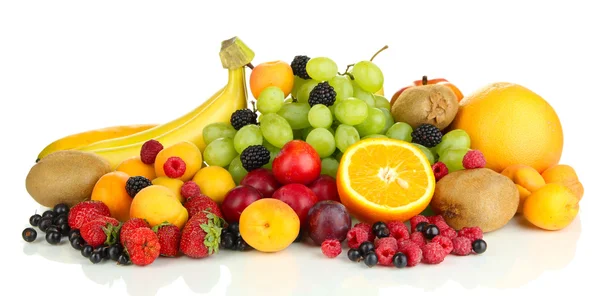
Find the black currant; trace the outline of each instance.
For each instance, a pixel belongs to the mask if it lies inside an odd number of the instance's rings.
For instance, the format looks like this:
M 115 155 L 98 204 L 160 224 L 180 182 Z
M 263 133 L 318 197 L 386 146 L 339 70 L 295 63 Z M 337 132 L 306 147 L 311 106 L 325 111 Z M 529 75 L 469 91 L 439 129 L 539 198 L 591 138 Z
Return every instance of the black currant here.
M 432 224 L 426 227 L 423 233 L 424 233 L 425 238 L 429 240 L 433 239 L 436 236 L 440 234 L 439 229 L 436 225 Z
M 42 218 L 42 216 L 38 214 L 35 214 L 30 217 L 29 222 L 31 225 L 32 226 L 37 227 L 39 224 Z
M 67 224 L 68 222 L 68 218 L 67 214 L 60 214 L 62 215 L 55 216 L 53 219 L 53 224 L 58 225 L 63 224 Z
M 369 252 L 364 258 L 364 260 L 365 264 L 369 267 L 373 267 L 374 266 L 378 263 L 378 259 L 377 255 L 373 252 Z
M 93 251 L 89 258 L 89 260 L 94 264 L 96 264 L 102 261 L 103 258 L 101 252 Z
M 56 215 L 66 214 L 69 212 L 69 208 L 66 204 L 62 203 L 61 203 L 54 206 L 53 210 Z
M 108 252 L 110 259 L 114 260 L 112 261 L 117 261 L 121 255 L 122 253 L 122 248 L 120 245 L 116 244 L 114 245 L 113 245 L 108 248 Z
M 241 251 L 242 251 L 246 250 L 247 246 L 248 246 L 246 242 L 242 239 L 240 238 L 236 240 L 235 246 L 236 250 Z
M 476 239 L 472 244 L 472 248 L 475 253 L 480 254 L 484 253 L 485 252 L 487 248 L 487 244 L 484 240 L 480 239 Z
M 94 249 L 94 252 L 96 252 L 100 253 L 103 259 L 108 259 L 110 258 L 108 252 L 108 248 L 110 248 L 106 245 L 101 245 Z
M 357 249 L 349 249 L 347 255 L 350 260 L 354 262 L 358 262 L 361 258 L 362 257 L 359 250 Z
M 239 229 L 239 224 L 237 223 L 231 223 L 230 225 L 229 223 L 228 229 L 234 236 L 235 237 L 236 237 L 240 236 Z
M 62 236 L 59 232 L 52 231 L 48 231 L 50 232 L 47 232 L 45 237 L 47 242 L 50 244 L 55 245 L 59 244 L 61 240 Z
M 37 237 L 37 233 L 35 229 L 31 228 L 25 228 L 22 233 L 22 235 L 23 239 L 27 242 L 33 242 Z
M 417 232 L 423 232 L 425 229 L 429 224 L 430 223 L 424 222 L 420 222 L 416 225 L 415 230 Z
M 58 225 L 58 228 L 60 232 L 63 236 L 68 236 L 71 229 L 67 223 L 63 223 Z
M 55 232 L 59 233 L 61 232 L 59 228 L 55 225 L 51 225 L 47 227 L 46 232 Z
M 387 225 L 383 222 L 379 221 L 381 222 L 377 222 L 373 224 L 372 228 L 372 232 L 375 233 L 380 229 L 385 228 L 387 228 Z
M 75 249 L 78 250 L 82 250 L 83 246 L 85 242 L 84 241 L 81 237 L 78 236 L 71 240 L 70 241 L 71 246 Z
M 388 228 L 380 228 L 376 230 L 375 235 L 376 237 L 381 238 L 389 237 L 390 233 Z
M 50 217 L 50 218 L 54 218 L 55 215 L 53 211 L 52 210 L 49 210 L 45 211 L 42 215 L 43 218 Z
M 233 249 L 234 245 L 234 239 L 233 235 L 229 232 L 228 232 L 221 236 L 221 242 L 222 246 L 226 249 Z
M 127 265 L 131 264 L 130 258 L 129 257 L 126 253 L 122 253 L 119 257 L 117 261 L 118 265 Z
M 77 229 L 71 229 L 69 232 L 68 237 L 70 241 L 74 239 L 76 237 L 80 237 L 80 231 Z
M 361 244 L 359 247 L 360 254 L 364 257 L 365 257 L 367 253 L 374 252 L 375 248 L 374 244 L 368 241 L 366 241 L 362 243 Z
M 52 218 L 42 218 L 39 223 L 39 228 L 42 232 L 46 232 L 49 226 L 50 227 L 52 224 Z
M 400 268 L 406 267 L 408 262 L 407 261 L 408 259 L 406 255 L 400 252 L 397 252 L 393 257 L 392 261 L 395 267 Z
M 81 250 L 81 252 L 82 256 L 87 258 L 88 256 L 89 258 L 93 251 L 94 250 L 92 246 L 88 245 L 84 245 Z

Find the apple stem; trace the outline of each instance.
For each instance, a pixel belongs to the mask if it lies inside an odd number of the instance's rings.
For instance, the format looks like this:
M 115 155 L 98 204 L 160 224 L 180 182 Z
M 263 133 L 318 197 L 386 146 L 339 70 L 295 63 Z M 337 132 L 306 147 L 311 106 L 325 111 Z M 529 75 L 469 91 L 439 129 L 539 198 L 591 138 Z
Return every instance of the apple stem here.
M 422 85 L 427 85 L 428 81 L 428 79 L 426 75 L 422 77 Z
M 254 67 L 252 63 L 248 63 L 246 66 L 252 70 L 254 69 Z
M 386 45 L 383 47 L 372 56 L 370 60 L 372 62 L 377 55 L 383 51 L 389 48 L 388 45 Z

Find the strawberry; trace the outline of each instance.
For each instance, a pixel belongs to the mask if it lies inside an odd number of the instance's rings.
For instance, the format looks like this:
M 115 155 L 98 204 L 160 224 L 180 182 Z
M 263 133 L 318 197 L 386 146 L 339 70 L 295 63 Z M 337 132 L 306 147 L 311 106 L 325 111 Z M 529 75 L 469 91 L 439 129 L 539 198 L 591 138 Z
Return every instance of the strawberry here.
M 98 216 L 96 219 L 86 223 L 80 228 L 80 233 L 85 242 L 94 248 L 103 244 L 111 245 L 116 242 L 120 227 L 120 222 L 115 219 L 110 217 Z
M 68 223 L 71 229 L 80 229 L 84 224 L 93 220 L 99 216 L 103 216 L 110 217 L 110 213 L 109 209 L 103 202 L 99 201 L 85 201 L 75 205 L 75 206 L 70 209 L 68 217 Z
M 145 228 L 150 228 L 149 224 L 143 219 L 139 218 L 131 218 L 122 225 L 120 232 L 120 241 L 122 245 L 125 245 L 125 242 L 126 232 L 131 231 L 131 230 L 144 227 Z
M 139 266 L 144 266 L 153 263 L 160 253 L 161 247 L 156 233 L 149 228 L 141 227 L 127 232 L 126 235 L 127 239 L 126 240 L 125 249 L 129 256 L 132 263 Z
M 180 251 L 187 256 L 194 258 L 203 258 L 218 252 L 219 248 L 221 231 L 223 223 L 223 219 L 208 211 L 204 211 L 197 214 L 190 219 L 184 227 L 182 232 L 180 246 Z
M 160 245 L 161 246 L 160 253 L 161 256 L 170 257 L 175 257 L 178 255 L 180 243 L 181 235 L 180 229 L 178 227 L 167 222 L 166 222 L 152 228 L 157 234 Z
M 221 218 L 224 218 L 217 203 L 209 197 L 201 194 L 200 195 L 188 198 L 184 204 L 184 206 L 187 210 L 190 218 L 201 212 L 206 211 L 212 212 L 212 213 Z

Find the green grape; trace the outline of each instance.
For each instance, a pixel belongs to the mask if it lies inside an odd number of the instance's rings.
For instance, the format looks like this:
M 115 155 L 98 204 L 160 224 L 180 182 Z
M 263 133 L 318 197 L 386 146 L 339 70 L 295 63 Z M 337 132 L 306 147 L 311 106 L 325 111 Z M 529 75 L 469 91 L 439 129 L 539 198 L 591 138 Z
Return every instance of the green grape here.
M 335 152 L 336 148 L 336 144 L 334 136 L 330 131 L 324 128 L 316 128 L 310 132 L 306 138 L 306 142 L 312 146 L 317 152 L 321 158 L 327 157 L 331 155 Z
M 413 131 L 412 127 L 408 124 L 403 122 L 397 122 L 390 127 L 386 133 L 386 137 L 387 135 L 390 139 L 391 138 L 408 142 L 412 142 L 412 135 L 411 135 Z
M 332 115 L 329 108 L 322 104 L 318 104 L 311 107 L 311 108 L 308 114 L 308 120 L 311 126 L 317 128 L 321 127 L 324 128 L 331 126 L 333 120 Z
M 334 158 L 329 157 L 321 160 L 321 174 L 326 175 L 328 175 L 334 178 L 336 178 L 339 165 L 339 162 Z
M 243 167 L 239 156 L 236 156 L 231 162 L 228 168 L 228 170 L 232 177 L 236 185 L 239 185 L 242 179 L 246 176 L 248 172 Z
M 379 67 L 370 61 L 360 61 L 353 66 L 351 74 L 353 75 L 354 79 L 362 89 L 366 90 L 367 92 L 374 93 L 378 91 L 383 87 L 384 79 L 383 74 Z
M 380 134 L 370 134 L 372 135 L 368 135 L 361 138 L 361 140 L 371 138 L 388 138 L 387 136 Z
M 229 138 L 233 139 L 237 131 L 234 129 L 230 123 L 220 122 L 215 122 L 217 123 L 212 123 L 208 125 L 204 128 L 202 132 L 204 141 L 206 145 L 210 144 L 213 141 L 219 138 Z
M 275 86 L 271 86 L 264 89 L 260 94 L 257 101 L 257 107 L 261 114 L 274 113 L 280 110 L 283 104 L 284 99 L 284 95 L 283 91 L 279 88 Z
M 354 96 L 353 95 L 353 88 L 349 78 L 345 75 L 340 76 L 339 74 L 338 76 L 336 76 L 327 82 L 334 88 L 334 89 L 336 93 L 336 100 L 339 100 Z
M 331 79 L 337 75 L 338 70 L 338 66 L 334 61 L 329 58 L 325 57 L 318 57 L 314 58 L 311 58 L 308 62 L 306 66 L 306 70 L 308 75 L 313 79 L 317 81 L 326 81 Z
M 275 113 L 268 113 L 270 114 L 265 114 L 261 122 L 260 129 L 266 141 L 267 141 L 274 146 L 280 148 L 284 146 L 288 142 L 293 140 L 293 131 L 288 122 L 282 117 Z
M 220 138 L 213 141 L 206 146 L 203 154 L 203 158 L 206 163 L 211 166 L 227 167 L 231 162 L 238 154 L 234 147 L 234 141 L 230 138 Z
M 435 158 L 432 152 L 429 148 L 426 147 L 416 143 L 411 143 L 416 146 L 424 153 L 427 158 L 430 165 L 433 165 L 435 162 Z
M 356 142 L 360 141 L 360 136 L 357 130 L 352 126 L 344 124 L 340 124 L 335 133 L 335 140 L 336 146 L 341 152 L 345 152 L 347 148 Z
M 391 110 L 390 100 L 389 102 L 385 97 L 378 95 L 373 95 L 375 103 L 375 107 L 380 108 L 384 108 L 388 110 Z
M 281 149 L 277 147 L 273 146 L 273 145 L 266 141 L 263 141 L 263 145 L 270 153 L 270 159 L 268 164 L 262 167 L 269 169 L 272 169 L 272 164 L 274 159 L 279 153 Z
M 355 126 L 361 137 L 373 134 L 378 134 L 382 132 L 385 127 L 386 123 L 386 118 L 382 111 L 378 109 L 373 107 L 368 107 L 368 117 L 361 123 Z
M 441 153 L 439 157 L 439 161 L 443 162 L 447 167 L 449 172 L 452 172 L 464 169 L 462 162 L 465 155 L 470 149 L 464 148 L 450 148 L 445 150 Z
M 436 152 L 440 154 L 447 149 L 454 148 L 470 148 L 470 138 L 466 131 L 459 129 L 455 129 L 443 135 L 442 140 L 435 148 Z
M 363 101 L 353 98 L 349 98 L 344 100 L 337 105 L 335 109 L 335 115 L 337 120 L 344 124 L 349 125 L 356 125 L 362 123 L 368 116 L 368 105 Z
M 263 136 L 259 127 L 259 126 L 252 124 L 243 127 L 237 132 L 233 140 L 234 146 L 238 154 L 241 154 L 248 146 L 255 145 L 261 145 L 263 141 Z
M 284 118 L 288 122 L 292 129 L 303 129 L 310 126 L 308 119 L 308 114 L 311 108 L 308 103 L 302 103 L 296 102 L 294 103 L 284 104 L 277 114 Z
M 379 108 L 384 114 L 384 115 L 386 118 L 386 123 L 384 128 L 381 133 L 384 134 L 388 131 L 391 126 L 395 123 L 394 120 L 393 116 L 390 111 L 390 110 L 383 108 Z
M 299 88 L 295 97 L 297 101 L 303 103 L 307 103 L 310 95 L 310 93 L 313 89 L 318 83 L 317 81 L 313 80 L 305 80 L 304 82 Z
M 294 83 L 291 92 L 292 97 L 297 98 L 297 94 L 300 87 L 303 85 L 306 80 L 303 79 L 297 76 L 294 76 Z
M 354 97 L 363 101 L 370 107 L 375 107 L 375 102 L 374 97 L 372 93 L 367 92 L 358 86 L 355 81 L 352 81 L 353 89 L 353 97 Z

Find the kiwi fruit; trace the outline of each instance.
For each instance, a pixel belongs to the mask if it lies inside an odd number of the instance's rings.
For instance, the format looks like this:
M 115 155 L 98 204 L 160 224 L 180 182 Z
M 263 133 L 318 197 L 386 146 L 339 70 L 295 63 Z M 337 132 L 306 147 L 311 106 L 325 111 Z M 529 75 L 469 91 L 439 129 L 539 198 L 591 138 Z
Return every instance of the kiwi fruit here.
M 72 150 L 64 150 L 52 153 L 42 159 L 31 168 L 26 178 L 26 189 L 33 199 L 41 205 L 47 207 L 53 207 L 57 204 L 64 203 L 71 207 L 78 203 L 89 199 L 96 183 L 103 175 L 111 171 L 110 163 L 103 158 L 92 153 Z
M 454 119 L 458 111 L 459 105 L 456 95 L 449 87 L 438 84 L 427 84 L 424 79 L 424 85 L 411 87 L 403 91 L 396 100 L 391 108 L 391 112 L 396 122 L 404 122 L 409 124 L 414 129 L 423 124 L 431 124 L 442 130 L 449 126 Z
M 515 184 L 507 177 L 487 168 L 478 168 L 458 171 L 450 173 L 437 182 L 435 191 L 430 204 L 433 211 L 437 214 L 442 215 L 448 224 L 455 229 L 478 226 L 485 232 L 490 232 L 501 228 L 509 222 L 516 214 L 519 203 L 519 193 Z

